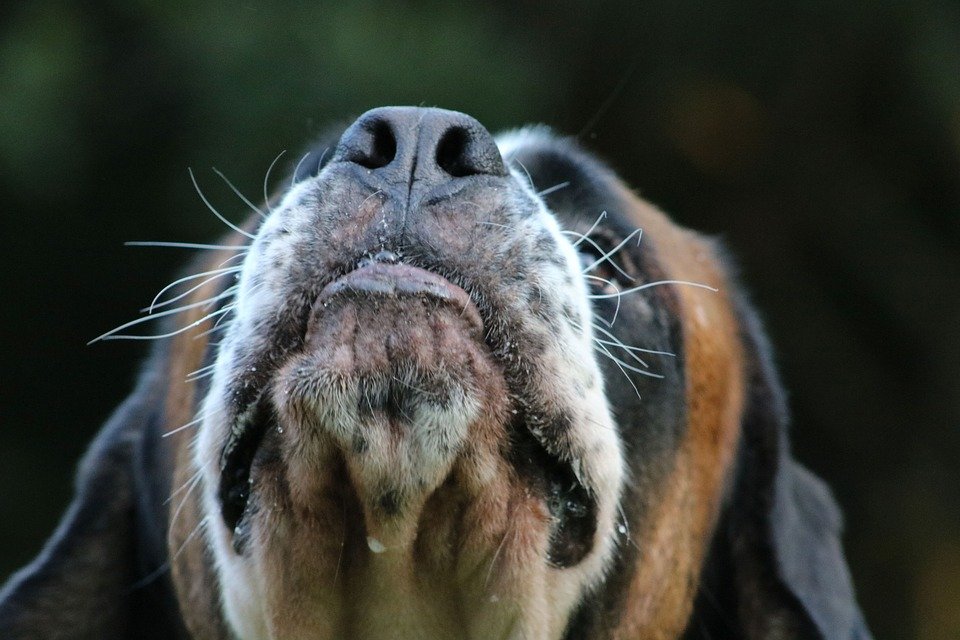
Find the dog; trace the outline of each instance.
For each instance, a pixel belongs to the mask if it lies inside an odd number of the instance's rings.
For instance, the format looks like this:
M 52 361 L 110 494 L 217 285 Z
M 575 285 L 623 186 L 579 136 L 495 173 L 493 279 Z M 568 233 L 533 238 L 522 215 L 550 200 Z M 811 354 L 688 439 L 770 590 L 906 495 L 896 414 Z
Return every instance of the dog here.
M 390 107 L 368 111 L 329 142 L 319 142 L 294 169 L 289 188 L 204 256 L 146 318 L 167 322 L 134 391 L 102 429 L 79 467 L 74 501 L 39 556 L 10 579 L 0 595 L 0 638 L 395 639 L 523 638 L 529 640 L 717 638 L 865 640 L 871 637 L 857 604 L 840 544 L 841 516 L 825 485 L 791 457 L 786 433 L 788 413 L 764 332 L 717 243 L 678 226 L 631 191 L 607 166 L 574 143 L 537 126 L 495 137 L 469 115 L 432 108 Z M 138 320 L 105 337 L 137 329 Z

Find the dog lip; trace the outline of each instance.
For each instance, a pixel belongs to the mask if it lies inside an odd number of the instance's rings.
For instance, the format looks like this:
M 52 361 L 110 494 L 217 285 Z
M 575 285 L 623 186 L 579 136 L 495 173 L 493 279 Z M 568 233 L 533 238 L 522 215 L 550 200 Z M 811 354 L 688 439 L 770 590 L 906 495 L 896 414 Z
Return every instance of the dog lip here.
M 338 299 L 363 299 L 392 298 L 402 301 L 409 298 L 432 301 L 456 311 L 476 339 L 482 335 L 483 325 L 478 309 L 466 291 L 438 274 L 407 264 L 400 263 L 397 255 L 391 252 L 382 251 L 372 258 L 362 261 L 356 269 L 330 282 L 322 289 L 313 306 L 311 317 L 321 313 L 324 308 Z M 248 499 L 250 470 L 254 456 L 269 426 L 276 421 L 271 404 L 261 389 L 258 399 L 238 411 L 232 428 L 221 451 L 219 497 L 223 519 L 230 529 L 235 529 L 243 517 Z M 306 336 L 308 343 L 315 324 L 310 321 Z
M 314 306 L 325 306 L 334 299 L 340 297 L 415 297 L 423 299 L 431 299 L 458 309 L 462 318 L 467 321 L 473 331 L 482 333 L 483 325 L 478 309 L 466 291 L 440 275 L 409 264 L 376 261 L 371 263 L 362 263 L 358 268 L 331 282 L 322 289 Z

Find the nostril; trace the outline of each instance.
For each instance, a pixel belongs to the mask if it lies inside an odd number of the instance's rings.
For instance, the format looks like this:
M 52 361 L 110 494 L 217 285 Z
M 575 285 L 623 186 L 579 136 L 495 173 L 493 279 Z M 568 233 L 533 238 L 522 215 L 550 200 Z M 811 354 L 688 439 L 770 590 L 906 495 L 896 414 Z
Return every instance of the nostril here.
M 494 139 L 479 123 L 463 122 L 450 125 L 440 137 L 436 145 L 435 161 L 437 166 L 451 177 L 462 177 L 476 175 L 506 175 L 506 170 Z M 460 116 L 462 121 L 466 116 Z
M 469 134 L 463 127 L 452 127 L 444 133 L 437 145 L 436 162 L 441 169 L 453 177 L 461 177 L 483 173 L 470 161 L 469 150 Z
M 364 124 L 358 140 L 351 141 L 350 148 L 346 154 L 344 159 L 370 169 L 376 169 L 390 165 L 397 153 L 397 141 L 390 124 L 385 120 L 378 118 Z

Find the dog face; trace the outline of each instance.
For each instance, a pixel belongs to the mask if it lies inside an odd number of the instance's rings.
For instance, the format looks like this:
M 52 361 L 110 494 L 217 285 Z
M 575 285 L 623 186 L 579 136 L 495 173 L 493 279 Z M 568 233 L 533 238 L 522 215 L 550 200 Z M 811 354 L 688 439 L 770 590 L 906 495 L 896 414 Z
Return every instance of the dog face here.
M 867 638 L 838 544 L 839 517 L 824 487 L 788 457 L 781 395 L 758 323 L 729 280 L 714 244 L 676 226 L 631 193 L 607 168 L 572 144 L 535 128 L 495 139 L 472 117 L 437 109 L 387 108 L 370 111 L 343 132 L 331 153 L 312 151 L 295 171 L 291 187 L 209 257 L 179 312 L 170 311 L 172 340 L 157 348 L 136 392 L 103 431 L 81 469 L 77 502 L 40 558 L 9 582 L 0 604 L 2 637 L 90 637 L 301 638 L 675 638 L 680 637 Z

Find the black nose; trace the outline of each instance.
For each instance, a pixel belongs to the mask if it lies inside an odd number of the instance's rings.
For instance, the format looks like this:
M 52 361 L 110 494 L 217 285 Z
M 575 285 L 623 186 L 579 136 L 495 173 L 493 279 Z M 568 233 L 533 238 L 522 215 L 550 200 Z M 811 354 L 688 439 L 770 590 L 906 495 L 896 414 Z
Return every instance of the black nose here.
M 507 176 L 507 171 L 492 135 L 474 118 L 458 112 L 432 108 L 398 107 L 385 107 L 368 111 L 347 129 L 341 138 L 332 160 L 356 163 L 373 171 L 389 183 L 417 184 L 421 188 L 463 177 L 480 175 Z

